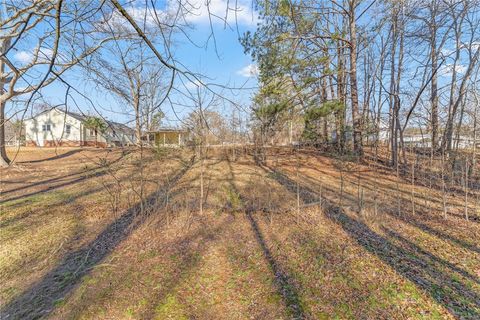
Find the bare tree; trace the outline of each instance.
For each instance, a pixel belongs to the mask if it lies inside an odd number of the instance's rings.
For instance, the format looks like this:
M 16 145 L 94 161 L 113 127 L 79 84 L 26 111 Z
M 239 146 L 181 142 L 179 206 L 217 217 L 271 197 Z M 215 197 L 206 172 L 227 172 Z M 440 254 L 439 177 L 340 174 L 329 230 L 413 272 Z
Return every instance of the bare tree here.
M 72 2 L 60 0 L 54 1 L 38 1 L 23 3 L 16 1 L 2 0 L 1 4 L 0 17 L 0 154 L 0 166 L 8 166 L 10 162 L 5 149 L 5 142 L 4 125 L 6 121 L 6 105 L 15 98 L 22 96 L 28 96 L 26 105 L 22 112 L 26 113 L 34 97 L 39 94 L 42 88 L 63 77 L 66 72 L 94 53 L 111 39 L 90 31 L 101 19 L 98 12 L 99 8 L 99 3 L 85 2 L 81 7 Z

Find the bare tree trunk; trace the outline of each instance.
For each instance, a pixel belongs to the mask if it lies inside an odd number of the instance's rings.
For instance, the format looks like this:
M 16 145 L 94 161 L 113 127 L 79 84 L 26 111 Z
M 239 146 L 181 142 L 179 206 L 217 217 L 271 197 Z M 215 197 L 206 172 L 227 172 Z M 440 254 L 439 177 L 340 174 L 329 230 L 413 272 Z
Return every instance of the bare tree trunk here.
M 295 148 L 296 160 L 296 204 L 297 222 L 299 222 L 300 216 L 300 186 L 299 167 L 299 152 L 298 147 Z
M 469 173 L 469 168 L 468 157 L 466 157 L 465 160 L 465 166 L 464 185 L 464 192 L 465 196 L 464 203 L 464 210 L 465 218 L 468 222 L 469 219 L 468 210 L 468 201 L 469 181 L 468 177 Z
M 454 95 L 454 88 L 456 87 L 457 75 L 457 67 L 460 63 L 460 55 L 461 51 L 457 49 L 455 58 L 452 69 L 452 81 L 450 93 L 448 117 L 442 143 L 442 149 L 450 152 L 452 148 L 454 125 L 454 119 L 456 118 L 458 109 L 465 97 L 467 84 L 477 64 L 480 57 L 480 47 L 474 49 L 472 37 L 468 46 L 470 50 L 468 55 L 470 60 L 467 67 L 460 85 L 457 95 Z M 466 14 L 464 9 L 461 14 L 454 20 L 455 32 L 456 48 L 459 48 L 465 44 L 462 42 L 463 24 Z
M 359 155 L 363 155 L 362 140 L 362 128 L 361 119 L 359 113 L 358 91 L 357 78 L 357 50 L 356 27 L 356 19 L 355 14 L 356 0 L 350 0 L 349 7 L 349 20 L 350 42 L 350 82 L 351 96 L 352 110 L 353 132 L 353 136 L 354 150 L 355 154 Z
M 399 151 L 399 138 L 401 145 L 403 154 L 404 162 L 406 162 L 406 158 L 403 141 L 403 132 L 401 131 L 400 118 L 400 110 L 401 106 L 400 95 L 400 86 L 403 62 L 404 50 L 404 18 L 402 15 L 401 27 L 399 24 L 399 14 L 396 8 L 393 8 L 392 36 L 391 71 L 390 98 L 392 117 L 391 115 L 392 145 L 392 149 L 391 153 L 392 159 L 392 165 L 397 166 L 399 159 L 398 153 Z M 397 43 L 398 36 L 399 38 L 398 62 L 395 66 Z
M 337 45 L 338 66 L 337 79 L 337 97 L 341 104 L 341 108 L 336 114 L 336 121 L 337 141 L 339 150 L 343 151 L 345 147 L 345 110 L 346 106 L 345 83 L 345 76 L 344 65 L 345 67 L 344 58 L 342 45 L 338 40 Z
M 405 26 L 405 18 L 402 13 L 402 22 L 400 32 L 399 56 L 398 61 L 397 74 L 395 96 L 396 108 L 396 112 L 397 130 L 399 135 L 400 143 L 404 165 L 407 165 L 406 153 L 405 148 L 403 137 L 403 132 L 402 128 L 400 124 L 400 112 L 401 104 L 400 95 L 401 79 L 403 67 L 404 53 Z
M 201 167 L 200 178 L 200 215 L 203 215 L 203 211 L 204 191 L 204 158 L 203 145 L 201 145 L 200 148 Z
M 476 147 L 477 141 L 478 127 L 477 129 L 478 123 L 478 116 L 479 100 L 476 94 L 475 92 L 475 94 L 476 106 L 474 110 L 474 114 L 473 135 L 473 144 L 472 165 L 472 175 L 475 175 L 476 170 L 477 158 L 476 160 L 477 149 Z
M 0 101 L 0 167 L 6 167 L 10 165 L 10 160 L 6 152 L 6 148 L 5 125 L 6 121 L 5 112 L 6 101 L 2 98 Z M 5 64 L 3 59 L 0 59 L 0 97 L 4 93 L 4 89 L 5 81 L 2 77 L 5 71 Z M 6 39 L 2 41 L 2 45 L 0 47 L 0 54 L 3 54 L 10 45 L 10 38 L 6 38 Z
M 328 121 L 327 116 L 324 116 L 322 120 L 322 136 L 323 143 L 328 143 L 329 140 L 328 135 Z M 328 101 L 327 87 L 327 83 L 325 78 L 322 78 L 320 82 L 321 88 L 321 103 Z M 325 68 L 329 67 L 325 65 L 324 68 Z
M 431 85 L 431 146 L 432 150 L 436 150 L 438 143 L 438 125 L 439 121 L 438 108 L 438 85 L 437 81 L 438 77 L 436 72 L 438 67 L 438 58 L 436 50 L 436 36 L 437 28 L 435 24 L 435 15 L 432 11 L 432 15 L 431 40 L 431 58 L 432 62 L 431 69 L 432 74 Z
M 137 89 L 134 95 L 134 99 L 133 100 L 134 104 L 135 118 L 135 130 L 136 142 L 137 146 L 142 144 L 141 137 L 141 125 L 140 104 L 140 87 L 137 87 Z
M 442 190 L 442 201 L 443 207 L 444 219 L 447 219 L 447 211 L 448 213 L 447 204 L 446 192 L 445 173 L 445 154 L 444 150 L 442 150 L 441 169 Z
M 416 161 L 415 159 L 412 163 L 411 171 L 411 198 L 412 208 L 412 212 L 415 216 L 416 211 L 415 208 L 415 169 Z
M 380 138 L 381 124 L 381 113 L 383 105 L 382 101 L 383 91 L 383 87 L 382 83 L 380 83 L 378 94 L 377 116 L 375 122 L 376 120 L 376 135 L 375 150 L 376 162 L 378 158 L 378 146 Z M 383 38 L 382 40 L 382 51 L 380 56 L 381 62 L 380 60 L 379 82 L 383 81 L 383 77 L 385 66 L 385 54 L 386 44 L 384 47 L 383 42 Z
M 392 23 L 392 36 L 391 59 L 390 94 L 389 92 L 390 100 L 390 120 L 391 158 L 391 162 L 392 166 L 397 166 L 398 158 L 398 147 L 397 126 L 396 115 L 395 86 L 395 73 L 396 67 L 395 63 L 396 49 L 397 25 L 397 17 L 395 16 L 393 17 L 394 21 Z

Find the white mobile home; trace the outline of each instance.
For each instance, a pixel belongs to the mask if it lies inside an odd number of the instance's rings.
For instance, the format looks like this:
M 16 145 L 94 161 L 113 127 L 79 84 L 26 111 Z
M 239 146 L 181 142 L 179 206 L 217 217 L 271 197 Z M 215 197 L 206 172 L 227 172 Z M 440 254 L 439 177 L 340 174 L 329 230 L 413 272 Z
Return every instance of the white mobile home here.
M 102 147 L 128 145 L 135 143 L 135 139 L 134 130 L 125 125 L 110 121 L 105 121 L 106 129 L 104 132 L 97 132 L 93 129 L 89 128 L 86 122 L 87 116 L 56 108 L 53 108 L 42 112 L 31 118 L 24 121 L 25 131 L 25 140 L 27 146 L 38 146 L 42 147 L 55 146 L 98 146 Z

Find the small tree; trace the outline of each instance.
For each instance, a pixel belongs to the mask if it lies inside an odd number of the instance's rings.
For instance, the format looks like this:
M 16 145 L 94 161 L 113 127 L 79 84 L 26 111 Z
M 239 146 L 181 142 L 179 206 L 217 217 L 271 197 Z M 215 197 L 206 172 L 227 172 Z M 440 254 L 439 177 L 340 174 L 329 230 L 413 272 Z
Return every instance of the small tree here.
M 151 118 L 150 124 L 148 129 L 153 131 L 156 130 L 160 129 L 162 122 L 165 117 L 165 113 L 164 115 L 163 111 L 159 110 L 159 111 L 153 114 Z
M 105 121 L 102 119 L 98 117 L 90 116 L 85 121 L 85 127 L 88 129 L 94 130 L 95 138 L 95 145 L 97 148 L 98 144 L 98 132 L 104 133 L 108 127 Z

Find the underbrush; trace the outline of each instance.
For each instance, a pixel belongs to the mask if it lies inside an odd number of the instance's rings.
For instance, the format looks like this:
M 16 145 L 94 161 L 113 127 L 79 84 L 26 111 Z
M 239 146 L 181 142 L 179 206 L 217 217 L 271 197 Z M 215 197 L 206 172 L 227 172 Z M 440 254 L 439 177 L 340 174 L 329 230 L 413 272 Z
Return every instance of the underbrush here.
M 360 318 L 381 319 L 475 319 L 480 313 L 479 306 L 480 250 L 477 239 L 480 225 L 473 219 L 475 191 L 471 191 L 468 204 L 472 220 L 463 219 L 464 198 L 413 183 L 387 169 L 375 168 L 368 163 L 349 162 L 312 153 L 292 154 L 287 152 L 259 166 L 248 156 L 214 158 L 214 152 L 203 162 L 193 161 L 190 153 L 178 150 L 159 156 L 154 152 L 145 151 L 143 165 L 138 163 L 139 155 L 134 153 L 114 164 L 104 165 L 106 175 L 94 175 L 76 182 L 76 175 L 29 187 L 40 194 L 6 202 L 11 211 L 1 217 L 0 227 L 6 231 L 3 240 L 8 251 L 1 251 L 2 300 L 8 303 L 2 310 L 21 318 L 40 316 L 55 318 L 110 319 L 246 319 L 356 319 Z M 7 197 L 21 197 L 22 193 L 12 192 Z M 448 208 L 446 220 L 443 211 L 445 202 Z M 88 165 L 93 168 L 100 164 L 97 160 Z M 200 183 L 205 191 L 200 199 Z

